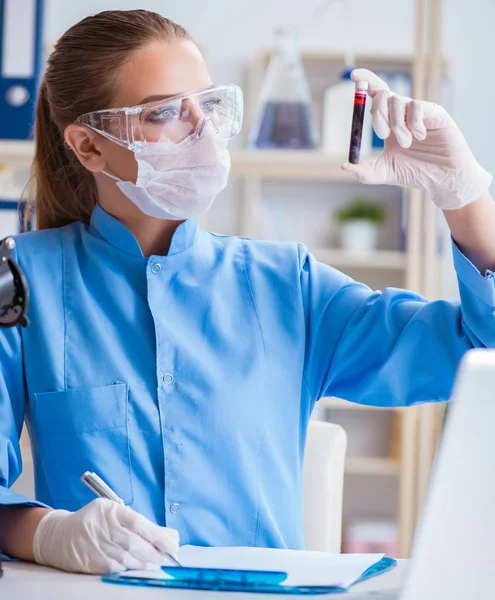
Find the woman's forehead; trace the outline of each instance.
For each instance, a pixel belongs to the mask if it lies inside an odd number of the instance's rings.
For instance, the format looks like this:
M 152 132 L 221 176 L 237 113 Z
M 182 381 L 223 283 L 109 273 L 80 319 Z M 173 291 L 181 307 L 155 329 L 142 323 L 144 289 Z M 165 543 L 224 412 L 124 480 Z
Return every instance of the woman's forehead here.
M 139 105 L 151 97 L 166 97 L 208 87 L 213 83 L 201 53 L 193 42 L 183 40 L 172 42 L 156 42 L 140 49 L 123 65 L 119 75 L 117 88 L 113 103 L 114 107 Z

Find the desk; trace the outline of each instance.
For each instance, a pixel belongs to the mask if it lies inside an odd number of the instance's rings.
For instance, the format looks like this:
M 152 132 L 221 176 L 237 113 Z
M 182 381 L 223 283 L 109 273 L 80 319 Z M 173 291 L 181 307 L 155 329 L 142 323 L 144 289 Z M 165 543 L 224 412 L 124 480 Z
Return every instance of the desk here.
M 101 582 L 99 577 L 85 575 L 71 574 L 29 563 L 8 562 L 4 565 L 4 576 L 0 580 L 0 599 L 5 600 L 148 600 L 186 600 L 263 600 L 288 597 L 259 594 L 248 594 L 183 590 L 139 588 L 105 584 Z M 404 582 L 408 560 L 401 560 L 393 571 L 353 587 L 353 591 L 382 590 L 400 587 Z M 346 598 L 352 600 L 353 593 L 345 595 L 331 595 L 326 598 Z M 316 598 L 323 596 L 312 596 Z

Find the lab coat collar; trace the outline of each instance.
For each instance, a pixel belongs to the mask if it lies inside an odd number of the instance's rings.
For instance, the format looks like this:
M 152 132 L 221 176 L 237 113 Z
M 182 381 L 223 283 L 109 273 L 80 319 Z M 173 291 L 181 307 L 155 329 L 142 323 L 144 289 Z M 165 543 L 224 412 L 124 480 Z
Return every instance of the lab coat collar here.
M 90 221 L 91 225 L 103 239 L 116 248 L 131 255 L 143 257 L 144 256 L 137 240 L 131 231 L 121 222 L 103 210 L 103 209 L 98 203 L 93 210 Z M 191 219 L 180 224 L 174 233 L 171 242 L 170 248 L 168 254 L 169 256 L 181 253 L 194 245 L 199 236 L 199 227 L 197 219 Z

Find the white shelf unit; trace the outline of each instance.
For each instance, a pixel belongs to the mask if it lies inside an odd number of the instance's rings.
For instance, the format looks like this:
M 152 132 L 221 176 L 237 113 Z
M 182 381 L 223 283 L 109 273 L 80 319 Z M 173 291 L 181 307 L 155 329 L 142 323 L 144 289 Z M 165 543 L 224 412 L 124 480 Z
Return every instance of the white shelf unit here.
M 11 167 L 29 167 L 34 157 L 34 141 L 0 140 L 0 165 L 5 165 Z
M 391 476 L 396 477 L 400 475 L 400 461 L 394 458 L 378 456 L 348 456 L 346 460 L 345 473 L 351 475 Z M 353 411 L 362 413 L 365 412 L 395 411 L 400 415 L 406 414 L 403 408 L 395 409 L 359 404 L 347 401 L 337 398 L 331 398 L 327 397 L 319 400 L 318 405 L 323 408 L 332 410 Z
M 235 149 L 232 153 L 232 175 L 242 180 L 242 207 L 241 224 L 242 234 L 251 237 L 259 237 L 259 217 L 264 207 L 263 182 L 297 182 L 359 185 L 354 178 L 342 170 L 341 166 L 345 158 L 331 155 L 321 151 L 286 151 Z M 397 478 L 397 515 L 400 555 L 408 556 L 417 514 L 417 497 L 418 417 L 420 409 L 411 408 L 396 411 L 399 416 L 400 430 L 400 451 L 398 459 L 384 456 L 348 456 L 346 463 L 346 476 L 355 476 Z M 343 271 L 357 271 L 371 273 L 380 273 L 382 277 L 399 277 L 404 288 L 422 293 L 424 271 L 422 222 L 425 198 L 417 190 L 404 190 L 408 200 L 407 214 L 406 251 L 377 250 L 363 256 L 331 247 L 309 247 L 317 259 Z M 421 66 L 425 61 L 425 57 L 398 57 L 370 55 L 357 57 L 357 66 L 364 66 L 373 70 L 407 70 L 413 74 L 413 80 L 422 75 Z M 247 126 L 251 124 L 258 93 L 269 56 L 269 52 L 264 52 L 254 61 L 249 73 L 246 108 Z M 324 53 L 302 54 L 305 67 L 316 62 L 321 72 L 323 65 L 329 66 L 328 73 L 336 73 L 344 67 L 344 56 Z M 380 410 L 385 411 L 396 410 L 357 405 L 337 399 L 321 399 L 319 406 L 332 410 L 367 411 Z M 414 95 L 421 98 L 422 92 L 414 84 Z M 426 234 L 436 238 L 436 232 L 431 227 Z M 310 198 L 304 202 L 310 204 Z
M 336 409 L 358 411 L 362 412 L 365 411 L 386 411 L 395 410 L 398 412 L 403 412 L 404 408 L 398 408 L 396 409 L 388 407 L 382 407 L 355 403 L 337 398 L 329 397 L 319 399 L 318 404 L 319 406 L 325 408 L 334 410 Z
M 275 180 L 317 181 L 332 182 L 349 182 L 356 181 L 351 176 L 340 167 L 345 161 L 345 157 L 340 157 L 320 151 L 302 150 L 289 150 L 285 151 L 269 150 L 256 150 L 236 149 L 231 152 L 232 162 L 232 174 L 247 177 L 252 176 Z
M 381 457 L 357 457 L 351 456 L 346 458 L 345 473 L 349 475 L 391 476 L 395 477 L 399 475 L 400 469 L 400 462 L 391 458 Z
M 348 456 L 346 460 L 345 471 L 347 475 L 372 475 L 391 477 L 397 477 L 400 473 L 400 461 L 396 459 L 383 456 Z M 370 412 L 389 411 L 394 409 L 369 406 L 365 404 L 358 404 L 337 398 L 323 398 L 318 401 L 319 407 L 335 410 Z M 404 409 L 396 409 L 399 414 L 404 412 Z
M 405 253 L 400 251 L 375 250 L 371 255 L 360 253 L 354 253 L 347 251 L 338 249 L 320 248 L 316 247 L 311 249 L 318 261 L 334 266 L 333 267 L 345 269 L 366 268 L 380 269 L 390 271 L 405 271 L 407 263 Z

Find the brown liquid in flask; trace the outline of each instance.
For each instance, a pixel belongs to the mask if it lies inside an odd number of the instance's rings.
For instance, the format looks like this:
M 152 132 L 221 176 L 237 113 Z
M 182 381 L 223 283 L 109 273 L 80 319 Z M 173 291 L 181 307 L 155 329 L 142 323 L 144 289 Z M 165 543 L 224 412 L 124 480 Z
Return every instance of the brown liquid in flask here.
M 264 78 L 257 111 L 249 137 L 249 147 L 261 149 L 316 149 L 317 139 L 310 92 L 298 46 L 296 29 L 289 27 L 285 27 L 275 31 L 275 40 L 273 52 Z

